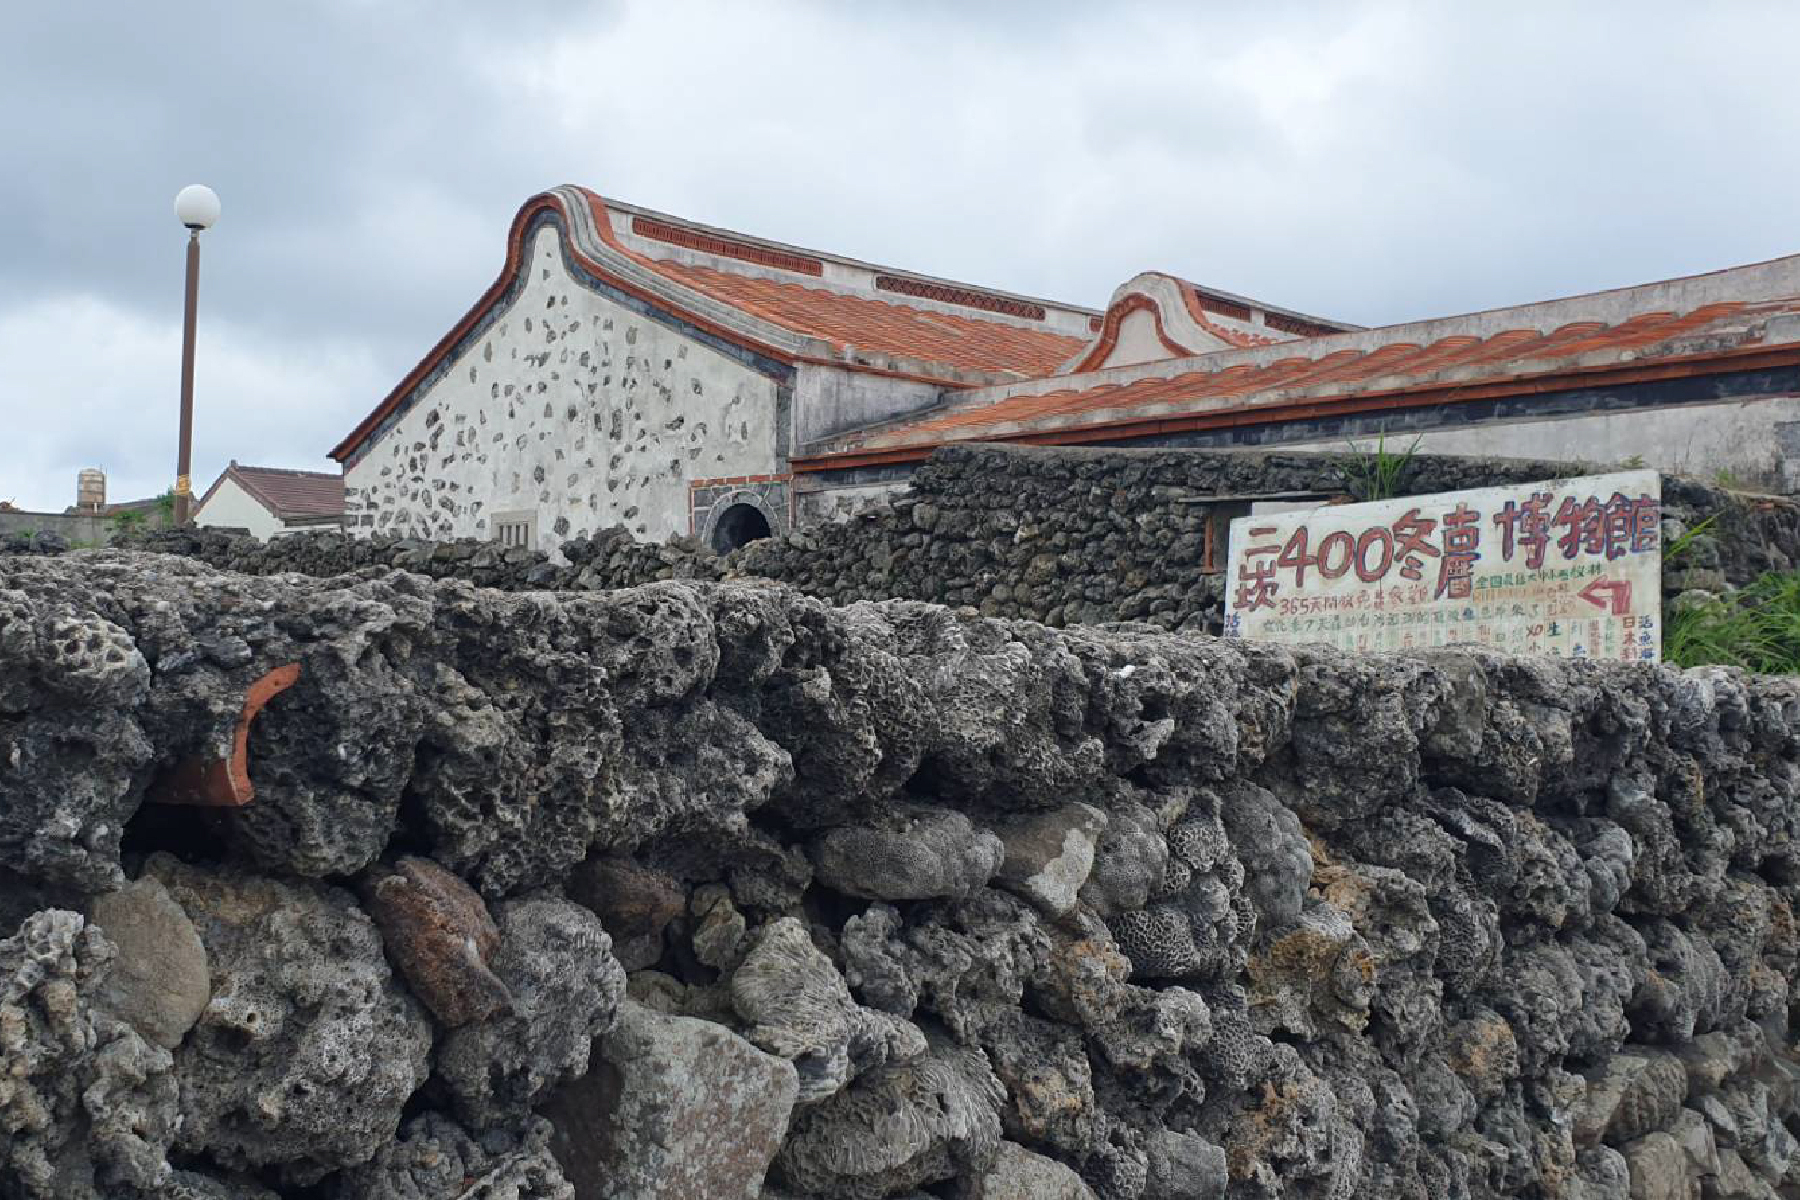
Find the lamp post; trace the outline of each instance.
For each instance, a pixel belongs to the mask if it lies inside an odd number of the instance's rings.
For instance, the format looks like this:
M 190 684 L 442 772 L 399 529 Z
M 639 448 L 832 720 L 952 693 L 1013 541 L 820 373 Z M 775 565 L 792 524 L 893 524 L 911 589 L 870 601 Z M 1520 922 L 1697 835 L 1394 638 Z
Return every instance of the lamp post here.
M 178 468 L 175 486 L 173 519 L 177 527 L 188 523 L 191 494 L 191 449 L 193 414 L 193 373 L 199 261 L 199 233 L 217 221 L 221 211 L 219 199 L 209 187 L 196 184 L 185 187 L 177 194 L 174 204 L 175 215 L 190 232 L 186 258 L 185 308 L 182 359 Z

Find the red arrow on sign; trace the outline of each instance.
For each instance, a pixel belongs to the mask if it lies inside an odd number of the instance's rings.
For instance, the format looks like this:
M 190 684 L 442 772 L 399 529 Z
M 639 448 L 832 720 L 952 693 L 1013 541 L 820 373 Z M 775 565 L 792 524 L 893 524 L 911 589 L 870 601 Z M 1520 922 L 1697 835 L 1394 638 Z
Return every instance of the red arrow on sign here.
M 1599 608 L 1605 609 L 1610 607 L 1612 615 L 1620 616 L 1628 615 L 1631 609 L 1632 585 L 1631 581 L 1615 580 L 1595 580 L 1580 590 L 1578 596 Z

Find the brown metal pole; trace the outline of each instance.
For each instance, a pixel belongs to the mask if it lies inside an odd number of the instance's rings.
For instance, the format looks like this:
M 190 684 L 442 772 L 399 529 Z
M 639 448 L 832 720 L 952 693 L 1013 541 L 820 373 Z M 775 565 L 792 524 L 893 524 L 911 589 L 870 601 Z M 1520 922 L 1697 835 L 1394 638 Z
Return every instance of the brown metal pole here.
M 187 249 L 185 302 L 177 479 L 175 484 L 173 520 L 178 527 L 188 524 L 191 493 L 190 469 L 193 414 L 193 377 L 199 260 L 199 229 L 192 229 Z

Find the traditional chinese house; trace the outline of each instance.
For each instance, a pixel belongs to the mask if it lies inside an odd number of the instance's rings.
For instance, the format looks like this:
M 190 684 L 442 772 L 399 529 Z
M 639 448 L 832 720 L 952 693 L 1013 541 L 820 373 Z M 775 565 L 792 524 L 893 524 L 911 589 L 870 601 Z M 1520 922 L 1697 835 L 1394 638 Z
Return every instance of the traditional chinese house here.
M 836 518 L 897 488 L 935 448 L 962 441 L 1105 446 L 1343 448 L 1347 440 L 1385 435 L 1432 452 L 1641 463 L 1777 491 L 1800 491 L 1800 257 L 1591 295 L 1367 330 L 1152 271 L 1124 283 L 1102 310 L 975 286 L 715 228 L 564 186 L 527 201 L 505 241 L 505 265 L 492 287 L 331 453 L 344 466 L 346 525 L 354 531 L 478 537 L 551 549 L 566 538 L 621 524 L 643 538 L 695 532 L 723 550 L 789 526 Z

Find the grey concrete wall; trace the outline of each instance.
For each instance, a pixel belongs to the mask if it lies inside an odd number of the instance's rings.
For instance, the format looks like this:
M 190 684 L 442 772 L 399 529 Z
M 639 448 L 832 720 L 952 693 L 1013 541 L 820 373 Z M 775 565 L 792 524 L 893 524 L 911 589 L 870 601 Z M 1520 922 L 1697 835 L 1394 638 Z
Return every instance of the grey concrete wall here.
M 851 371 L 842 368 L 805 364 L 796 377 L 793 442 L 796 447 L 825 437 L 931 407 L 938 402 L 941 392 L 939 385 Z
M 0 511 L 0 535 L 23 533 L 46 533 L 58 536 L 73 544 L 104 546 L 118 527 L 110 517 L 102 516 Z
M 544 227 L 532 238 L 523 269 L 527 276 L 516 298 L 346 474 L 346 523 L 353 532 L 439 538 L 489 538 L 494 513 L 534 513 L 537 547 L 549 552 L 565 541 L 621 523 L 639 537 L 657 539 L 689 531 L 690 480 L 772 474 L 777 470 L 778 405 L 775 382 L 695 340 L 612 301 L 570 276 L 555 228 Z
M 1618 464 L 1636 458 L 1646 466 L 1746 489 L 1785 493 L 1800 491 L 1800 398 L 1780 396 L 1730 402 L 1474 426 L 1419 434 L 1419 452 L 1450 455 L 1481 455 Z M 1296 442 L 1282 448 L 1344 452 L 1347 442 L 1342 440 Z M 1385 440 L 1390 451 L 1412 446 L 1415 435 L 1394 433 Z M 1373 445 L 1373 439 L 1360 438 L 1358 445 Z

